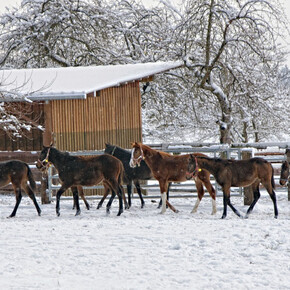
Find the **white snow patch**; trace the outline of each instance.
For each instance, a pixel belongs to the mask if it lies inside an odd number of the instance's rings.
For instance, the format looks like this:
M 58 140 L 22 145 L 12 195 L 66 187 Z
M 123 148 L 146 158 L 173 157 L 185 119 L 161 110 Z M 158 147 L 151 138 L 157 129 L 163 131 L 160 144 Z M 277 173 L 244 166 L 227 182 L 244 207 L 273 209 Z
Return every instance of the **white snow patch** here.
M 226 220 L 220 220 L 222 212 L 222 198 L 217 198 L 217 215 L 211 216 L 211 198 L 203 198 L 196 214 L 190 213 L 197 198 L 171 199 L 172 203 L 179 211 L 178 215 L 169 210 L 161 216 L 156 204 L 147 199 L 145 208 L 141 210 L 139 199 L 133 199 L 131 209 L 124 212 L 121 216 L 117 218 L 118 202 L 114 201 L 110 215 L 105 214 L 105 206 L 96 211 L 97 200 L 91 201 L 92 209 L 88 212 L 81 202 L 82 214 L 75 218 L 71 200 L 61 200 L 61 217 L 55 217 L 55 203 L 47 205 L 40 205 L 42 209 L 42 216 L 38 217 L 32 202 L 25 195 L 18 210 L 16 218 L 10 219 L 5 218 L 13 211 L 15 200 L 14 196 L 0 195 L 1 250 L 0 255 L 0 280 L 2 289 L 231 289 L 289 289 L 290 254 L 289 233 L 290 208 L 286 192 L 277 194 L 279 214 L 278 220 L 273 218 L 273 206 L 270 197 L 264 191 L 248 220 L 239 219 L 229 208 Z M 243 197 L 232 197 L 232 203 L 244 214 L 248 207 L 243 205 Z

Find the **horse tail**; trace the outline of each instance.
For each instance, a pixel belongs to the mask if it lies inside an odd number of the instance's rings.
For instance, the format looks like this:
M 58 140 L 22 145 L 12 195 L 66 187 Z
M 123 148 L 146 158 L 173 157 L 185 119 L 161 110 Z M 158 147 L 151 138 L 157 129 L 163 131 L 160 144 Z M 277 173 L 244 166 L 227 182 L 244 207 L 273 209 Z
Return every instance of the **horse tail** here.
M 272 188 L 275 189 L 274 173 L 274 169 L 272 165 L 271 166 L 272 170 L 272 174 L 271 179 Z
M 121 161 L 120 163 L 120 173 L 118 177 L 118 182 L 120 186 L 121 184 L 121 187 L 124 179 L 124 167 Z
M 30 185 L 33 191 L 34 190 L 36 189 L 36 183 L 33 176 L 32 172 L 29 166 L 26 164 L 26 165 L 28 169 L 27 175 Z

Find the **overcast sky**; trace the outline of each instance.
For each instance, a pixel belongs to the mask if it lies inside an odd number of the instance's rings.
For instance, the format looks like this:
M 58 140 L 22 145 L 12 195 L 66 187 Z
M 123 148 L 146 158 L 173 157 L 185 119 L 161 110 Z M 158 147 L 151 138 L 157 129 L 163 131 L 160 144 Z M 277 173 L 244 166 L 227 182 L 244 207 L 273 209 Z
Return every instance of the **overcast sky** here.
M 19 5 L 21 2 L 21 0 L 0 0 L 0 13 L 4 12 L 6 6 L 10 6 Z M 283 1 L 286 9 L 286 14 L 290 22 L 290 0 L 281 0 L 282 3 Z M 288 36 L 287 41 L 287 45 L 289 52 L 290 50 L 290 36 Z M 154 0 L 142 0 L 144 3 L 155 2 Z M 288 63 L 288 67 L 290 67 L 290 56 L 289 54 Z M 171 0 L 173 2 L 178 0 Z

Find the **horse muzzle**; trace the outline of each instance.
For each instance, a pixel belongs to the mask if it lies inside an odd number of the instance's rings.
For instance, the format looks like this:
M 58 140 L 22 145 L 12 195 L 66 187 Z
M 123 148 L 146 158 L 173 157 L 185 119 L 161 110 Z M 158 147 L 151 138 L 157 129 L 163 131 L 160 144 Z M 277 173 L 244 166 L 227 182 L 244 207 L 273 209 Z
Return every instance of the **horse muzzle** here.
M 280 179 L 280 182 L 279 182 L 281 186 L 285 186 L 288 180 L 289 179 Z
M 43 172 L 46 170 L 49 165 L 49 162 L 45 160 L 41 161 L 42 160 L 37 160 L 36 165 L 37 169 L 38 169 Z
M 186 172 L 186 179 L 189 180 L 195 177 L 196 173 L 195 175 L 195 172 L 189 173 L 191 172 Z
M 139 168 L 141 160 L 138 162 L 139 161 L 135 159 L 131 159 L 129 163 L 129 164 L 131 168 L 135 168 L 137 165 Z

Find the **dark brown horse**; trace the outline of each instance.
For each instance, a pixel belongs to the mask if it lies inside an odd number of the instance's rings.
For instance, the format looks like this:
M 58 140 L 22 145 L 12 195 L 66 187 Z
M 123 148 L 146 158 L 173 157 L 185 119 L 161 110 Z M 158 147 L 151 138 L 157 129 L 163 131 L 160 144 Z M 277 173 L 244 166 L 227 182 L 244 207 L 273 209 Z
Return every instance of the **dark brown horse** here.
M 36 187 L 36 184 L 32 174 L 31 170 L 28 165 L 24 162 L 17 160 L 13 160 L 6 162 L 0 162 L 0 187 L 7 185 L 11 182 L 13 187 L 16 198 L 16 203 L 14 209 L 9 217 L 15 217 L 17 210 L 22 198 L 21 190 L 23 189 L 26 193 L 32 200 L 34 204 L 39 216 L 41 215 L 41 211 L 37 202 L 33 191 Z M 30 185 L 27 184 L 28 180 Z
M 231 203 L 230 198 L 230 190 L 231 186 L 244 187 L 251 185 L 252 189 L 253 189 L 254 199 L 246 214 L 246 218 L 249 216 L 260 196 L 259 185 L 261 182 L 268 192 L 274 204 L 274 217 L 278 218 L 278 212 L 275 192 L 274 191 L 275 185 L 273 175 L 274 170 L 271 164 L 262 158 L 253 158 L 246 160 L 229 160 L 214 158 L 203 157 L 191 155 L 189 160 L 187 178 L 189 179 L 199 173 L 199 169 L 209 171 L 215 178 L 217 182 L 221 185 L 223 192 L 223 202 L 224 208 L 222 218 L 225 218 L 227 214 L 227 204 L 239 217 L 243 217 L 240 214 Z
M 90 206 L 85 197 L 84 190 L 83 192 L 83 187 L 81 186 L 77 186 L 78 193 L 79 195 L 82 199 L 85 204 L 85 205 L 88 211 L 90 208 Z M 36 164 L 38 168 L 38 169 L 44 173 L 44 171 L 47 175 L 48 173 L 49 166 L 46 166 L 38 165 L 38 163 Z M 76 206 L 74 202 L 73 204 L 73 208 L 74 210 Z M 46 164 L 49 165 L 49 164 L 50 163 Z M 55 170 L 54 168 L 53 170 Z
M 289 163 L 287 160 L 283 162 L 281 167 L 280 180 L 280 185 L 284 186 L 287 182 L 289 177 Z
M 155 150 L 144 144 L 136 142 L 132 144 L 133 148 L 131 153 L 130 166 L 133 167 L 140 164 L 141 160 L 144 160 L 153 173 L 154 178 L 158 180 L 159 184 L 162 201 L 162 208 L 161 213 L 165 213 L 166 209 L 166 203 L 174 212 L 178 212 L 169 202 L 166 198 L 166 194 L 169 182 L 177 182 L 186 181 L 186 175 L 190 154 L 182 155 L 173 155 L 160 151 Z M 198 198 L 192 212 L 195 212 L 204 194 L 203 184 L 206 187 L 212 198 L 212 214 L 216 213 L 215 191 L 210 182 L 210 173 L 204 170 L 204 171 L 198 173 L 195 179 L 196 186 L 198 193 Z M 196 156 L 206 156 L 203 154 L 199 153 L 195 153 Z
M 119 208 L 118 217 L 123 211 L 123 206 L 122 197 L 124 197 L 123 187 L 122 187 L 121 182 L 123 177 L 124 169 L 120 160 L 110 155 L 106 154 L 95 156 L 73 156 L 66 152 L 62 152 L 51 146 L 47 147 L 44 147 L 40 154 L 37 164 L 37 167 L 40 169 L 50 163 L 54 165 L 58 172 L 60 180 L 62 184 L 56 195 L 56 214 L 60 216 L 60 198 L 63 192 L 64 192 L 69 188 L 71 188 L 73 193 L 74 202 L 76 206 L 76 215 L 80 214 L 78 191 L 82 186 L 90 186 L 97 185 L 102 181 L 106 191 L 112 191 L 112 196 L 118 195 L 119 201 Z M 109 212 L 109 206 L 107 206 L 107 212 Z

